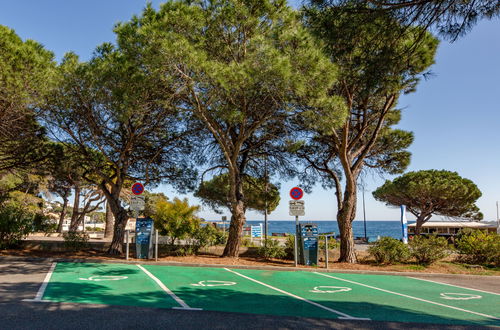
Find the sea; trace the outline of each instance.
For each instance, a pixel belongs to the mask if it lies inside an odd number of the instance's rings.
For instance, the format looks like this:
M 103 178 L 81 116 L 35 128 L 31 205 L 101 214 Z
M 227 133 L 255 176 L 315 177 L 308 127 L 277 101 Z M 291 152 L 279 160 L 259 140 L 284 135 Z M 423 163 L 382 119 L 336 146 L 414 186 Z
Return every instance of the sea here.
M 400 221 L 366 221 L 366 233 L 369 242 L 376 241 L 379 237 L 388 236 L 395 238 L 400 239 L 402 235 L 402 227 Z M 273 233 L 289 233 L 293 234 L 295 231 L 295 221 L 279 221 L 268 221 L 268 232 L 270 236 Z M 339 235 L 339 229 L 337 221 L 301 221 L 300 223 L 305 224 L 311 223 L 312 224 L 317 224 L 319 233 L 330 233 L 334 231 L 335 235 Z M 365 232 L 364 221 L 353 221 L 353 237 L 365 237 Z M 261 223 L 264 227 L 264 221 L 246 220 L 246 226 L 255 226 Z

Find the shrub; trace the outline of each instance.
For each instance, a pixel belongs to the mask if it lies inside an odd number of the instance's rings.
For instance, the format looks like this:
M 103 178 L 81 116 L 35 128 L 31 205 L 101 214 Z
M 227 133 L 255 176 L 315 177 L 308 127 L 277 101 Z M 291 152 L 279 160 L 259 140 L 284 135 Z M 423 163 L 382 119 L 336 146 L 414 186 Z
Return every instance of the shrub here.
M 408 247 L 402 242 L 394 238 L 390 237 L 382 237 L 381 239 L 371 245 L 368 250 L 369 254 L 374 257 L 376 262 L 379 264 L 389 264 L 406 261 L 409 258 L 410 254 Z
M 259 256 L 263 257 L 267 259 L 272 258 L 283 258 L 286 256 L 285 247 L 281 246 L 278 240 L 268 239 L 263 242 L 263 246 L 259 248 L 258 252 Z
M 447 240 L 443 237 L 439 237 L 432 235 L 427 237 L 420 235 L 412 238 L 409 242 L 409 247 L 411 256 L 415 258 L 418 264 L 429 265 L 445 257 L 449 254 L 449 248 Z
M 66 250 L 75 251 L 81 250 L 87 248 L 88 248 L 88 243 L 89 237 L 87 233 L 81 232 L 68 232 L 63 234 L 64 242 L 64 246 Z
M 338 241 L 331 237 L 329 237 L 328 240 L 328 250 L 332 250 L 339 247 L 339 241 Z M 325 248 L 325 244 L 324 240 L 325 240 L 324 236 L 320 236 L 319 239 L 319 250 L 324 250 Z
M 463 230 L 458 236 L 456 242 L 456 246 L 460 261 L 468 263 L 481 264 L 492 264 L 496 266 L 500 266 L 500 235 L 496 233 L 490 233 L 479 230 Z
M 0 249 L 3 249 L 16 246 L 22 238 L 23 238 L 34 231 L 34 214 L 25 211 L 21 208 L 15 206 L 7 205 L 0 208 Z
M 247 238 L 242 238 L 241 242 L 241 246 L 248 247 L 254 247 L 255 245 L 253 241 L 251 239 Z
M 292 260 L 294 259 L 294 251 L 295 239 L 295 235 L 289 235 L 286 237 L 285 246 L 285 259 Z

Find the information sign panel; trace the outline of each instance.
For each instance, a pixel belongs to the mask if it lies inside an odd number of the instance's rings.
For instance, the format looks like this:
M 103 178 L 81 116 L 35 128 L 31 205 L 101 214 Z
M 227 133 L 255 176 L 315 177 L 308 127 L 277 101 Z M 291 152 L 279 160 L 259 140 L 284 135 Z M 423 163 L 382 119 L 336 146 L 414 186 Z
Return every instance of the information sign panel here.
M 257 225 L 259 226 L 251 226 L 251 237 L 253 238 L 257 238 L 262 237 L 262 224 Z
M 140 211 L 144 210 L 145 206 L 145 197 L 140 195 L 135 195 L 131 197 L 130 208 L 130 210 L 135 211 Z
M 305 214 L 305 202 L 301 200 L 296 200 L 292 201 L 289 201 L 289 215 L 294 216 L 304 216 Z

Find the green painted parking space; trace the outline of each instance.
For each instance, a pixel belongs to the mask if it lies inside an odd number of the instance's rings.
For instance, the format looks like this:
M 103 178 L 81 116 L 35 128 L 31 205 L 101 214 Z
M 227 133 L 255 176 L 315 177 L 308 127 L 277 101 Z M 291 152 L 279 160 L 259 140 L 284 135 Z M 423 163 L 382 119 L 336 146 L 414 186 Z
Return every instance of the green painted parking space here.
M 355 274 L 331 274 L 336 277 L 353 281 L 376 287 L 381 289 L 390 290 L 406 294 L 418 298 L 467 310 L 473 312 L 487 314 L 496 317 L 500 319 L 500 295 L 468 289 L 458 287 L 454 287 L 406 277 L 394 276 Z
M 214 311 L 340 319 L 364 319 L 386 321 L 500 326 L 500 295 L 397 276 L 325 273 L 301 271 L 275 271 L 202 267 L 189 267 L 145 265 L 85 263 L 58 263 L 43 294 L 43 301 L 124 305 L 163 308 L 200 309 Z
M 224 269 L 217 268 L 169 267 L 148 265 L 144 267 L 191 307 L 205 310 L 262 314 L 306 316 L 311 317 L 337 317 L 337 315 L 299 300 L 240 277 Z
M 411 287 L 416 280 L 420 286 L 427 286 L 427 282 L 423 283 L 417 280 L 396 276 L 341 274 L 327 273 L 323 275 L 346 279 L 363 284 L 372 283 L 374 288 L 379 282 L 385 283 L 385 287 L 390 287 L 394 293 L 390 293 L 328 277 L 313 272 L 281 272 L 250 270 L 238 270 L 238 272 L 254 279 L 282 288 L 294 294 L 301 296 L 329 307 L 341 309 L 346 313 L 357 317 L 383 321 L 416 322 L 456 324 L 500 325 L 499 321 L 491 318 L 453 309 L 448 307 L 436 305 L 431 303 L 402 296 L 395 293 L 411 296 L 414 291 Z M 500 301 L 498 296 L 490 295 L 495 297 L 493 301 L 487 300 L 484 305 L 491 303 L 498 308 Z M 435 292 L 447 287 L 443 285 L 433 284 Z M 449 300 L 440 303 L 455 307 Z M 371 279 L 377 283 L 370 282 Z M 398 285 L 392 287 L 393 283 Z
M 162 308 L 171 308 L 179 305 L 173 299 L 168 296 L 135 265 L 90 263 L 58 263 L 43 296 L 43 300 L 58 302 L 66 302 L 136 306 Z

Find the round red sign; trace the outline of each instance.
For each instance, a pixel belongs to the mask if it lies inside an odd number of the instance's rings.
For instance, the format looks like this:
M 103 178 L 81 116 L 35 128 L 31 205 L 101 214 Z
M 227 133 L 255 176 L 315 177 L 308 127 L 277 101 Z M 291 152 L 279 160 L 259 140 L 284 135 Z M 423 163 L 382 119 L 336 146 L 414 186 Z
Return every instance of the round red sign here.
M 140 183 L 136 182 L 138 183 L 134 183 L 132 187 L 132 193 L 135 195 L 139 195 L 143 193 L 144 191 L 144 186 Z
M 302 189 L 298 187 L 295 187 L 290 190 L 290 197 L 295 200 L 299 200 L 303 197 L 304 193 Z

